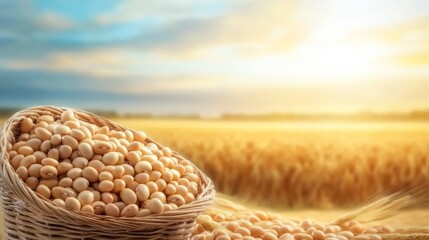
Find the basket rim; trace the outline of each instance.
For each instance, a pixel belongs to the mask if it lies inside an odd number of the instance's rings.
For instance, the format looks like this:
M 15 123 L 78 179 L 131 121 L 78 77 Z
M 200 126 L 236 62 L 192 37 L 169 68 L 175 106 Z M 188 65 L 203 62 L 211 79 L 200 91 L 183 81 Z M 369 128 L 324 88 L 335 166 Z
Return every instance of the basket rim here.
M 134 225 L 147 225 L 151 228 L 159 228 L 160 221 L 166 224 L 182 221 L 186 219 L 195 219 L 198 214 L 205 210 L 211 203 L 215 195 L 215 190 L 212 180 L 190 161 L 192 166 L 200 177 L 199 188 L 200 192 L 193 201 L 178 208 L 161 214 L 153 214 L 142 217 L 115 217 L 104 215 L 99 215 L 65 209 L 56 205 L 50 200 L 42 196 L 27 186 L 22 179 L 18 177 L 10 162 L 9 155 L 7 149 L 9 143 L 13 144 L 17 130 L 16 128 L 24 117 L 33 117 L 45 114 L 58 118 L 63 111 L 72 110 L 79 120 L 94 124 L 100 127 L 108 125 L 109 129 L 123 131 L 128 130 L 134 133 L 137 131 L 118 124 L 108 119 L 87 111 L 66 107 L 59 107 L 46 105 L 27 108 L 17 112 L 8 119 L 5 124 L 0 133 L 0 145 L 1 159 L 0 157 L 1 176 L 12 192 L 21 200 L 31 207 L 31 210 L 38 214 L 45 216 L 51 216 L 55 213 L 62 217 L 61 219 L 67 219 L 67 222 L 73 221 L 79 224 L 94 224 L 94 221 L 107 227 L 116 226 L 124 226 L 128 229 Z M 145 139 L 145 143 L 155 143 L 160 149 L 164 146 L 149 137 Z M 173 156 L 182 160 L 186 160 L 179 153 L 172 151 Z M 158 224 L 150 224 L 154 222 Z

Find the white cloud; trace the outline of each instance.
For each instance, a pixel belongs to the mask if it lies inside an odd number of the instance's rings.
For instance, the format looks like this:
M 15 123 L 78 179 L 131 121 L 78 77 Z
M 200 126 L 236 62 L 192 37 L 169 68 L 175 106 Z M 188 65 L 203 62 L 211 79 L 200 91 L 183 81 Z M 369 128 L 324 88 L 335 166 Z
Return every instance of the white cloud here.
M 46 12 L 41 15 L 41 16 L 36 18 L 39 25 L 45 29 L 52 30 L 64 30 L 69 29 L 75 26 L 75 23 L 70 19 L 64 16 L 54 12 Z

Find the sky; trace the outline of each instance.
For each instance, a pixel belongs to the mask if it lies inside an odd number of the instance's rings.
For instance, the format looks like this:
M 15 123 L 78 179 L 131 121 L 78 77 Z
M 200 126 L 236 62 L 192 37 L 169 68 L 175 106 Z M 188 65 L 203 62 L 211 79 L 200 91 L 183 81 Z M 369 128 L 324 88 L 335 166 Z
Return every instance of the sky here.
M 101 110 L 113 110 L 122 113 L 179 114 L 198 114 L 210 116 L 225 113 L 317 112 L 400 111 L 429 108 L 429 1 L 407 0 L 312 1 L 204 0 L 193 1 L 139 0 L 118 1 L 114 0 L 41 0 L 37 1 L 23 0 L 12 1 L 0 0 L 0 107 L 27 107 L 37 105 L 52 105 Z

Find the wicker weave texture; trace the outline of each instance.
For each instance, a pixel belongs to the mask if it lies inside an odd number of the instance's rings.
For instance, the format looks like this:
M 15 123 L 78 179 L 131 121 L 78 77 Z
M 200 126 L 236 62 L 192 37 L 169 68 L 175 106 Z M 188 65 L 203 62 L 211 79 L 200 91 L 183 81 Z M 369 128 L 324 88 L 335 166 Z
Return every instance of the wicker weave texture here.
M 5 124 L 1 131 L 0 146 L 1 155 L 0 160 L 0 170 L 1 174 L 0 181 L 1 200 L 3 204 L 6 238 L 11 239 L 151 239 L 172 239 L 176 240 L 189 239 L 195 224 L 195 218 L 210 205 L 215 195 L 213 183 L 203 172 L 193 165 L 200 178 L 199 187 L 199 193 L 195 200 L 174 210 L 160 214 L 155 214 L 143 217 L 118 217 L 104 216 L 66 210 L 55 205 L 31 189 L 18 177 L 10 163 L 7 149 L 15 142 L 15 138 L 18 136 L 20 123 L 23 118 L 28 117 L 35 119 L 42 115 L 51 115 L 57 120 L 62 112 L 70 109 L 50 106 L 38 106 L 16 112 Z M 107 126 L 111 129 L 123 131 L 127 129 L 107 119 L 88 112 L 72 109 L 80 120 L 100 126 Z M 161 147 L 158 143 L 147 137 L 146 142 L 151 142 Z M 173 152 L 175 158 L 184 159 L 178 153 Z

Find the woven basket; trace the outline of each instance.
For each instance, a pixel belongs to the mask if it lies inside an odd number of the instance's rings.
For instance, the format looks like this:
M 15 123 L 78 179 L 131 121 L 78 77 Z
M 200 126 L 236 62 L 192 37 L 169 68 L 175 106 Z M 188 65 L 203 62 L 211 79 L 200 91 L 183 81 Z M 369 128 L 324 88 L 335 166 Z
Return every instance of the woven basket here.
M 1 200 L 4 209 L 4 217 L 5 235 L 7 239 L 132 239 L 189 239 L 195 225 L 196 217 L 207 208 L 213 199 L 215 194 L 213 183 L 205 174 L 193 165 L 200 178 L 199 187 L 199 193 L 195 200 L 174 210 L 159 214 L 155 214 L 143 217 L 118 217 L 104 216 L 66 210 L 55 205 L 50 201 L 29 188 L 18 176 L 9 162 L 8 150 L 14 142 L 19 133 L 20 121 L 25 117 L 30 117 L 34 119 L 41 115 L 51 115 L 57 120 L 63 111 L 69 109 L 49 106 L 39 106 L 23 110 L 13 115 L 5 124 L 1 132 L 1 141 L 0 145 L 1 157 L 1 176 L 0 180 Z M 100 126 L 106 126 L 114 130 L 127 130 L 127 129 L 111 121 L 88 112 L 73 109 L 78 119 Z M 154 143 L 160 147 L 162 146 L 148 137 L 145 141 Z M 173 156 L 179 159 L 184 159 L 174 151 Z

